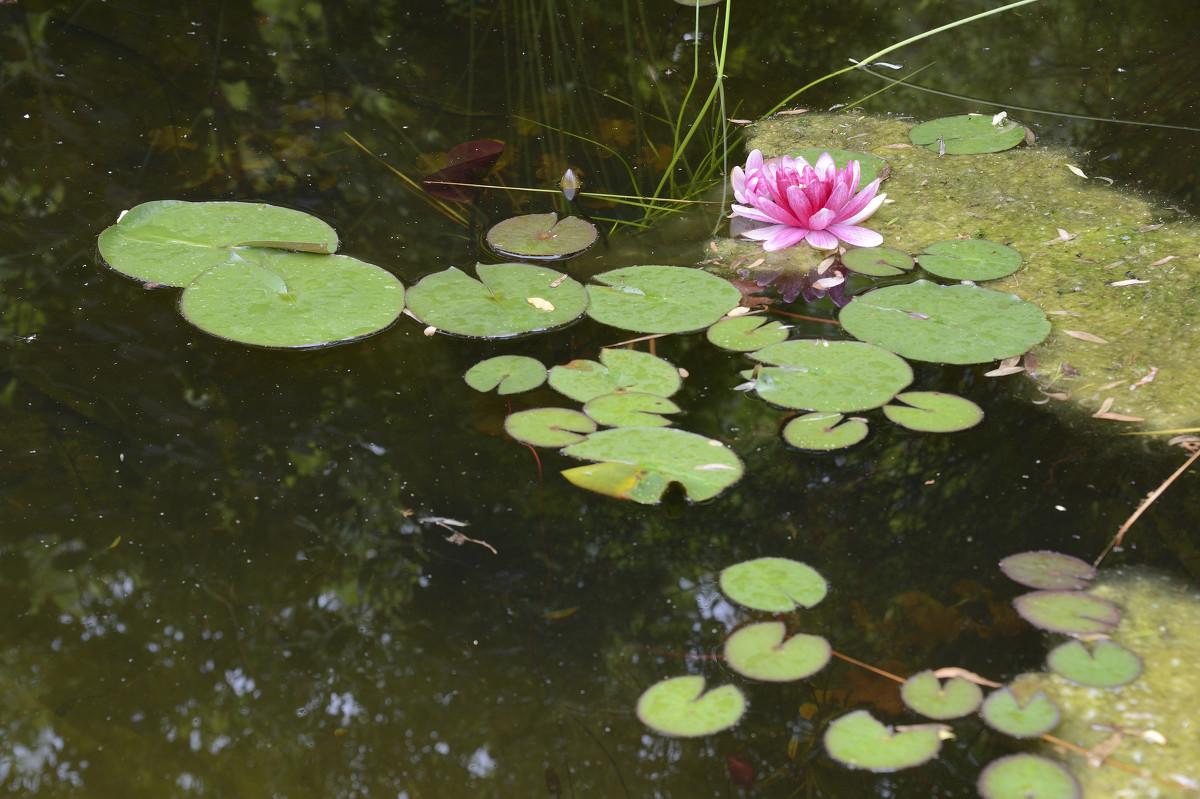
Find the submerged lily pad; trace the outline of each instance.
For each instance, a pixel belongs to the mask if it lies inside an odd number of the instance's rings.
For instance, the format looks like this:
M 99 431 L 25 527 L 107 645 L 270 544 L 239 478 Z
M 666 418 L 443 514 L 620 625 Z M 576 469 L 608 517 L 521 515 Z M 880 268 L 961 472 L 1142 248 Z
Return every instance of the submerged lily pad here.
M 660 734 L 673 737 L 699 737 L 709 735 L 735 726 L 744 714 L 746 705 L 744 696 L 739 689 L 731 685 L 722 686 L 704 693 L 705 679 L 700 674 L 664 679 L 647 689 L 638 699 L 636 711 L 639 720 Z
M 1018 270 L 1022 262 L 1022 255 L 1014 249 L 1005 245 L 978 239 L 963 239 L 942 242 L 931 245 L 917 257 L 921 267 L 931 273 L 948 279 L 959 280 L 984 281 L 1006 276 Z
M 1108 632 L 1119 624 L 1122 615 L 1111 602 L 1091 595 L 1075 591 L 1045 590 L 1027 593 L 1015 598 L 1013 603 L 1019 615 L 1031 624 L 1045 630 L 1073 635 L 1083 635 Z
M 563 449 L 563 453 L 572 457 L 600 462 L 563 471 L 564 477 L 577 486 L 622 499 L 630 499 L 643 504 L 656 504 L 671 482 L 679 483 L 692 501 L 701 501 L 715 496 L 742 477 L 743 466 L 739 458 L 722 443 L 699 435 L 671 428 L 620 428 L 593 433 L 583 441 Z
M 812 608 L 824 598 L 828 589 L 827 581 L 814 569 L 806 564 L 791 559 L 776 557 L 764 557 L 741 562 L 728 567 L 721 572 L 719 579 L 720 590 L 730 599 L 747 608 L 776 613 L 790 612 L 799 607 Z
M 969 285 L 943 286 L 920 279 L 912 283 L 881 288 L 856 297 L 841 311 L 839 318 L 846 331 L 857 338 L 883 347 L 909 359 L 952 364 L 982 363 L 1019 355 L 1044 339 L 1051 329 L 1042 309 L 1013 295 Z
M 529 391 L 545 382 L 547 378 L 547 370 L 541 362 L 528 356 L 504 355 L 487 359 L 476 364 L 465 374 L 464 379 L 469 386 L 480 392 L 486 392 L 496 389 L 498 394 L 505 395 Z
M 666 427 L 672 423 L 659 414 L 679 413 L 680 408 L 669 399 L 652 394 L 627 392 L 616 394 L 607 394 L 596 397 L 586 402 L 582 410 L 599 424 L 611 427 Z
M 914 145 L 926 148 L 936 153 L 955 155 L 990 153 L 1011 149 L 1025 140 L 1026 128 L 1008 120 L 992 125 L 992 117 L 981 115 L 959 115 L 932 120 L 915 126 L 908 135 Z
M 1019 584 L 1038 589 L 1061 589 L 1076 590 L 1085 588 L 1096 575 L 1095 567 L 1075 557 L 1052 551 L 1030 551 L 1007 556 L 1000 561 L 999 566 L 1004 574 Z
M 845 168 L 850 161 L 858 161 L 860 165 L 860 188 L 876 178 L 886 164 L 885 160 L 876 156 L 865 153 L 835 149 L 808 148 L 788 153 L 792 158 L 803 157 L 809 164 L 814 165 L 823 153 L 827 153 L 832 157 L 837 168 Z
M 829 726 L 824 737 L 825 748 L 830 756 L 849 767 L 877 772 L 889 772 L 920 765 L 936 757 L 940 749 L 944 725 L 933 724 L 910 727 L 904 731 L 896 731 L 878 721 L 867 710 L 858 710 L 834 720 Z
M 962 717 L 975 711 L 983 700 L 982 690 L 977 684 L 961 677 L 954 677 L 943 683 L 938 680 L 933 671 L 927 670 L 909 677 L 901 687 L 901 698 L 909 708 L 929 718 L 937 720 L 946 720 Z
M 253 247 L 233 250 L 227 260 L 196 276 L 181 295 L 179 305 L 182 315 L 195 326 L 219 337 L 256 346 L 287 348 L 308 348 L 353 340 L 378 332 L 392 324 L 404 308 L 404 288 L 388 271 L 347 256 L 314 254 Z
M 748 352 L 764 348 L 769 345 L 785 341 L 789 335 L 788 327 L 775 320 L 768 320 L 760 316 L 742 316 L 723 319 L 708 328 L 706 335 L 710 343 L 728 350 L 739 352 Z
M 1076 777 L 1062 765 L 1043 757 L 1026 753 L 1020 753 L 993 760 L 981 773 L 976 784 L 982 799 L 1081 799 L 1082 789 Z
M 694 331 L 707 327 L 723 317 L 740 303 L 741 293 L 729 282 L 699 269 L 664 265 L 645 265 L 618 269 L 596 275 L 594 280 L 602 285 L 591 285 L 588 290 L 591 302 L 587 313 L 598 321 L 621 329 L 645 333 L 674 333 Z
M 731 634 L 725 643 L 724 652 L 726 665 L 744 676 L 761 681 L 782 682 L 804 679 L 821 670 L 831 659 L 831 647 L 824 637 L 798 633 L 785 641 L 786 627 L 783 622 L 761 622 L 742 627 Z
M 1016 738 L 1030 738 L 1039 736 L 1052 730 L 1058 725 L 1061 719 L 1061 713 L 1057 705 L 1043 692 L 1039 691 L 1022 704 L 1011 688 L 1005 687 L 992 692 L 984 701 L 980 710 L 980 714 L 984 721 L 994 729 Z
M 908 405 L 886 405 L 883 409 L 884 414 L 893 422 L 911 430 L 926 432 L 956 432 L 975 426 L 983 419 L 983 411 L 978 405 L 960 396 L 938 392 L 904 392 L 895 397 Z
M 839 413 L 815 412 L 793 418 L 785 426 L 782 432 L 783 439 L 791 446 L 806 450 L 825 451 L 848 447 L 858 443 L 866 437 L 869 431 L 866 422 L 860 419 L 851 419 L 843 423 L 844 415 Z
M 587 294 L 582 285 L 549 268 L 521 263 L 477 264 L 478 281 L 454 267 L 425 277 L 409 290 L 408 305 L 411 312 L 423 322 L 445 332 L 469 337 L 504 338 L 560 327 L 579 317 L 587 306 Z
M 1070 681 L 1078 684 L 1102 688 L 1115 688 L 1132 682 L 1141 675 L 1143 668 L 1142 660 L 1137 654 L 1111 641 L 1102 639 L 1095 642 L 1094 648 L 1089 652 L 1086 646 L 1079 641 L 1069 641 L 1056 647 L 1047 656 L 1047 666 Z
M 236 247 L 256 247 L 324 254 L 334 253 L 338 245 L 337 233 L 328 224 L 304 212 L 258 203 L 228 202 L 191 202 L 164 200 L 143 203 L 123 213 L 116 224 L 101 232 L 98 243 L 101 256 L 112 269 L 141 281 L 180 287 L 185 286 L 202 273 L 229 260 Z
M 578 359 L 551 369 L 549 373 L 549 385 L 564 395 L 579 402 L 587 402 L 599 396 L 612 393 L 640 392 L 669 398 L 682 385 L 678 368 L 662 358 L 636 350 L 605 348 L 599 352 L 600 362 Z
M 884 277 L 900 275 L 911 271 L 915 265 L 912 256 L 899 250 L 879 247 L 871 248 L 854 248 L 847 251 L 841 258 L 843 265 L 857 273 L 871 276 Z
M 486 235 L 487 244 L 500 255 L 530 259 L 566 259 L 580 254 L 592 246 L 599 235 L 595 225 L 578 217 L 566 217 L 560 220 L 555 212 L 541 214 L 533 214 L 514 217 L 501 221 L 489 229 Z
M 881 406 L 912 382 L 912 370 L 906 361 L 889 351 L 863 342 L 799 339 L 769 346 L 750 355 L 753 359 L 773 365 L 760 369 L 755 382 L 755 392 L 765 400 L 781 407 L 832 412 L 856 411 Z
M 595 431 L 597 427 L 595 421 L 586 415 L 573 409 L 557 408 L 537 408 L 515 412 L 506 417 L 504 424 L 505 431 L 516 440 L 533 446 L 559 448 L 585 440 L 587 435 Z

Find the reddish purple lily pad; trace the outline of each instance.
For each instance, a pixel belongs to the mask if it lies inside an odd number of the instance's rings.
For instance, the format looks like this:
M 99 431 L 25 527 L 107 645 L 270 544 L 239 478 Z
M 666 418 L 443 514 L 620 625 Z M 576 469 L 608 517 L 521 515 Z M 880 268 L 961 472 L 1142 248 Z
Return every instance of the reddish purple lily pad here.
M 422 178 L 422 186 L 430 193 L 440 198 L 465 203 L 473 202 L 476 190 L 470 187 L 444 184 L 461 183 L 477 183 L 484 178 L 503 152 L 505 147 L 501 142 L 485 139 L 465 142 L 450 149 L 446 154 L 446 166 Z
M 1029 551 L 1008 556 L 1001 560 L 999 565 L 1004 574 L 1017 583 L 1036 589 L 1061 589 L 1076 590 L 1085 588 L 1096 573 L 1094 567 L 1082 560 L 1065 554 L 1049 551 Z
M 1111 602 L 1082 592 L 1059 590 L 1045 590 L 1027 593 L 1015 598 L 1013 604 L 1019 615 L 1031 624 L 1045 630 L 1073 635 L 1085 635 L 1109 632 L 1118 625 L 1121 619 L 1121 612 Z

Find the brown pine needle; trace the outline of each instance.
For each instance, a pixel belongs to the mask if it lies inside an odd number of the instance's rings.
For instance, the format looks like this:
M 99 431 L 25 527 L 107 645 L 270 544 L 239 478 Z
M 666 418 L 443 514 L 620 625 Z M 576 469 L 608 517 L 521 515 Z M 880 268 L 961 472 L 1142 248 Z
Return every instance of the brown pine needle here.
M 1200 449 L 1197 449 L 1180 467 L 1157 488 L 1148 494 L 1146 498 L 1121 527 L 1113 539 L 1095 561 L 1092 567 L 1097 567 L 1108 553 L 1114 548 L 1120 545 L 1125 534 L 1136 521 L 1159 496 L 1185 471 L 1200 457 Z

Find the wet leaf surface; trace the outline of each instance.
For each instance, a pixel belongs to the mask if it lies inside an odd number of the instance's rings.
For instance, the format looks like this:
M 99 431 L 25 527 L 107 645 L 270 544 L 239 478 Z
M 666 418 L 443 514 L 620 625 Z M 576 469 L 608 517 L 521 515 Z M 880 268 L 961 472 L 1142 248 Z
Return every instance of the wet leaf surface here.
M 669 737 L 700 737 L 712 734 L 736 725 L 744 714 L 746 705 L 744 696 L 735 686 L 725 685 L 705 692 L 705 678 L 698 674 L 663 680 L 647 689 L 638 699 L 636 713 L 641 721 L 656 732 Z

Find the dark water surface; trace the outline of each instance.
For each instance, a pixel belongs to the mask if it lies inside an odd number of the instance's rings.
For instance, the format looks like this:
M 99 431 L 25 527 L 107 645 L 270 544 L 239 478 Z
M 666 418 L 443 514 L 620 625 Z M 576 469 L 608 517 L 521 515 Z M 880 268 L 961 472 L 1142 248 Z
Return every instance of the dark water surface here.
M 1131 511 L 1180 461 L 1035 404 L 1032 390 L 967 369 L 920 368 L 917 384 L 962 392 L 987 410 L 983 426 L 954 436 L 919 436 L 879 423 L 863 445 L 828 457 L 789 452 L 777 436 L 779 413 L 732 390 L 745 363 L 691 335 L 658 342 L 658 353 L 687 368 L 681 427 L 730 442 L 748 466 L 741 484 L 705 505 L 636 506 L 576 490 L 558 475 L 567 459 L 519 447 L 500 432 L 506 400 L 467 389 L 460 375 L 483 356 L 512 351 L 560 364 L 625 336 L 586 322 L 558 335 L 498 344 L 426 337 L 411 319 L 366 342 L 303 354 L 253 350 L 209 337 L 179 319 L 173 290 L 147 291 L 99 264 L 94 237 L 124 209 L 152 199 L 253 199 L 306 209 L 336 224 L 346 252 L 394 271 L 404 282 L 475 259 L 469 233 L 427 207 L 402 182 L 343 137 L 347 132 L 414 177 L 418 157 L 478 136 L 506 140 L 516 160 L 500 178 L 511 185 L 549 185 L 571 163 L 600 191 L 647 191 L 661 178 L 645 148 L 671 141 L 663 110 L 678 107 L 690 76 L 694 13 L 670 2 L 112 2 L 23 2 L 0 6 L 1 425 L 0 624 L 0 785 L 13 794 L 58 796 L 719 797 L 739 794 L 725 773 L 730 754 L 753 766 L 759 796 L 972 796 L 979 766 L 1006 746 L 969 721 L 931 766 L 884 777 L 846 773 L 821 753 L 822 724 L 852 706 L 901 724 L 861 672 L 834 665 L 803 685 L 752 685 L 708 658 L 744 615 L 722 601 L 713 581 L 719 569 L 745 558 L 774 554 L 806 560 L 831 580 L 830 596 L 803 619 L 840 651 L 900 671 L 956 664 L 1002 680 L 1041 663 L 1041 639 L 1005 615 L 1014 588 L 996 573 L 997 558 L 1025 548 L 1056 548 L 1091 559 Z M 1080 114 L 1197 126 L 1195 64 L 1177 59 L 1200 14 L 1192 3 L 1080 3 L 1039 3 L 888 56 L 937 90 Z M 951 19 L 944 4 L 734 2 L 726 87 L 730 116 L 753 117 L 828 70 Z M 1193 205 L 1197 133 L 1010 114 L 1087 151 L 1100 172 Z M 752 707 L 739 728 L 695 742 L 652 736 L 631 714 L 637 696 L 658 678 L 690 672 L 744 686 Z M 1196 576 L 1196 477 L 1187 475 L 1144 517 L 1112 564 L 1145 563 Z M 696 263 L 713 220 L 689 216 L 636 238 L 624 233 L 569 268 L 587 273 L 636 262 Z M 1004 107 L 894 90 L 864 103 L 869 110 L 924 116 Z M 824 84 L 796 102 L 819 109 L 870 95 L 882 82 L 858 75 Z M 625 170 L 571 133 L 602 139 L 635 164 L 633 187 Z M 480 544 L 455 545 L 431 516 L 459 520 Z M 701 47 L 708 64 L 715 9 L 703 9 Z M 511 213 L 511 200 L 488 197 L 484 213 Z M 553 398 L 514 398 L 516 408 Z

